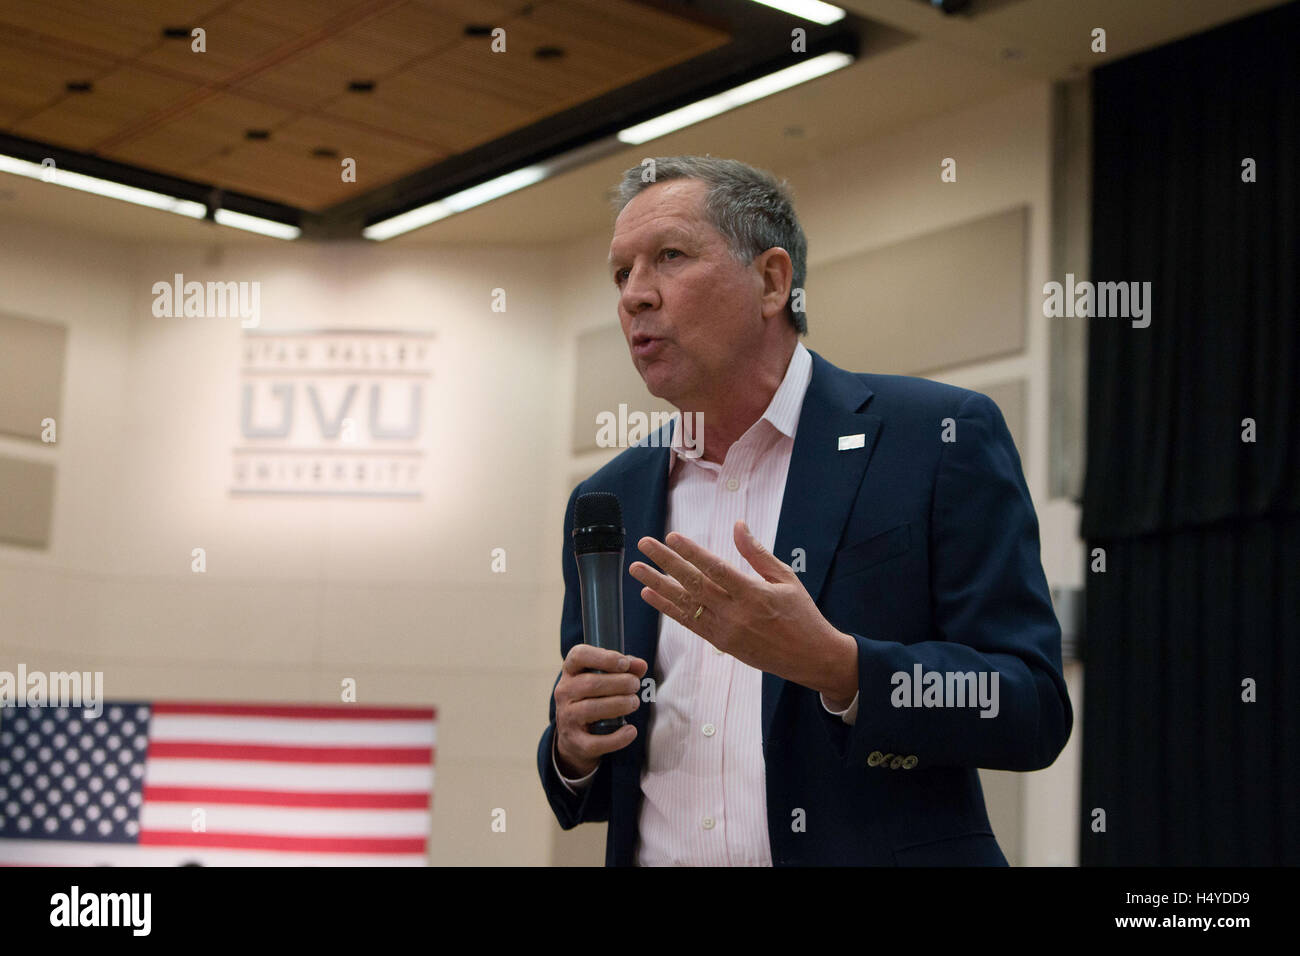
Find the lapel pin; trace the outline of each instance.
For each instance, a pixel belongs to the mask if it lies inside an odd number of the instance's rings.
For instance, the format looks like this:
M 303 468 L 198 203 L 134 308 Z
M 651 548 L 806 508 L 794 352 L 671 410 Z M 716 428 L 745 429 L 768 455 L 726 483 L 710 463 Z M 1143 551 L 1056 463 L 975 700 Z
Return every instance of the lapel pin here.
M 838 450 L 842 451 L 865 447 L 865 433 L 858 433 L 860 434 L 839 436 L 838 441 Z

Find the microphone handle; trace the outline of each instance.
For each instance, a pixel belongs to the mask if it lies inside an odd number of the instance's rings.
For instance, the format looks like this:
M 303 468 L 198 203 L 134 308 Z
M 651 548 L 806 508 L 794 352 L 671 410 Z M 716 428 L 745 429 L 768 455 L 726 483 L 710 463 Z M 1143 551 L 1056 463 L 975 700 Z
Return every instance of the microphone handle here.
M 624 652 L 623 629 L 623 609 L 621 579 L 624 555 L 623 548 L 616 551 L 599 551 L 576 555 L 579 572 L 584 642 L 602 648 Z M 614 718 L 603 718 L 588 725 L 588 732 L 598 735 L 612 734 L 627 723 L 625 718 L 621 716 Z M 587 672 L 607 673 L 590 667 Z

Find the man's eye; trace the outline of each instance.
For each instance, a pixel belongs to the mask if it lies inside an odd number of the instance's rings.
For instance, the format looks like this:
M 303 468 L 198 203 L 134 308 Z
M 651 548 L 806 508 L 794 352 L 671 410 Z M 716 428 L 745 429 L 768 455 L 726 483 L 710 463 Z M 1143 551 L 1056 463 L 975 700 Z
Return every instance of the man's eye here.
M 622 283 L 627 277 L 628 269 L 619 269 L 613 275 L 613 280 L 616 285 Z M 684 255 L 683 251 L 673 248 L 667 248 L 661 251 L 662 256 L 666 257 L 670 256 L 679 257 Z

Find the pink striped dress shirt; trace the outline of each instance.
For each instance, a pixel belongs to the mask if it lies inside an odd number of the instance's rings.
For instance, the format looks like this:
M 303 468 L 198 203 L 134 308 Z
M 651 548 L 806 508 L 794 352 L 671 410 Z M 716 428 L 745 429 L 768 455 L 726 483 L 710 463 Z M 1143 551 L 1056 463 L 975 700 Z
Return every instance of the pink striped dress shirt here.
M 654 674 L 656 685 L 640 782 L 642 792 L 637 859 L 638 865 L 771 866 L 761 732 L 761 672 L 720 651 L 676 621 L 661 615 Z M 783 379 L 764 414 L 730 448 L 722 464 L 682 455 L 680 421 L 674 426 L 665 532 L 676 530 L 744 572 L 759 577 L 735 548 L 732 527 L 742 518 L 769 551 L 774 545 L 796 428 L 812 370 L 811 354 L 798 342 Z M 857 697 L 845 711 L 828 711 L 853 724 L 857 709 Z M 589 783 L 594 773 L 576 781 L 561 779 L 574 791 Z M 791 555 L 777 555 L 789 564 Z

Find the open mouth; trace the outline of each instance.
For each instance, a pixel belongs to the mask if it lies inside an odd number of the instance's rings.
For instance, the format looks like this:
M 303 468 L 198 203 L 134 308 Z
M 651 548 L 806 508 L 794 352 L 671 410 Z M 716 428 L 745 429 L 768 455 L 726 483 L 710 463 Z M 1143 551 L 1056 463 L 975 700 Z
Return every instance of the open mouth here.
M 650 354 L 659 348 L 663 341 L 663 339 L 639 333 L 633 336 L 632 343 L 632 353 L 637 356 L 642 356 Z

